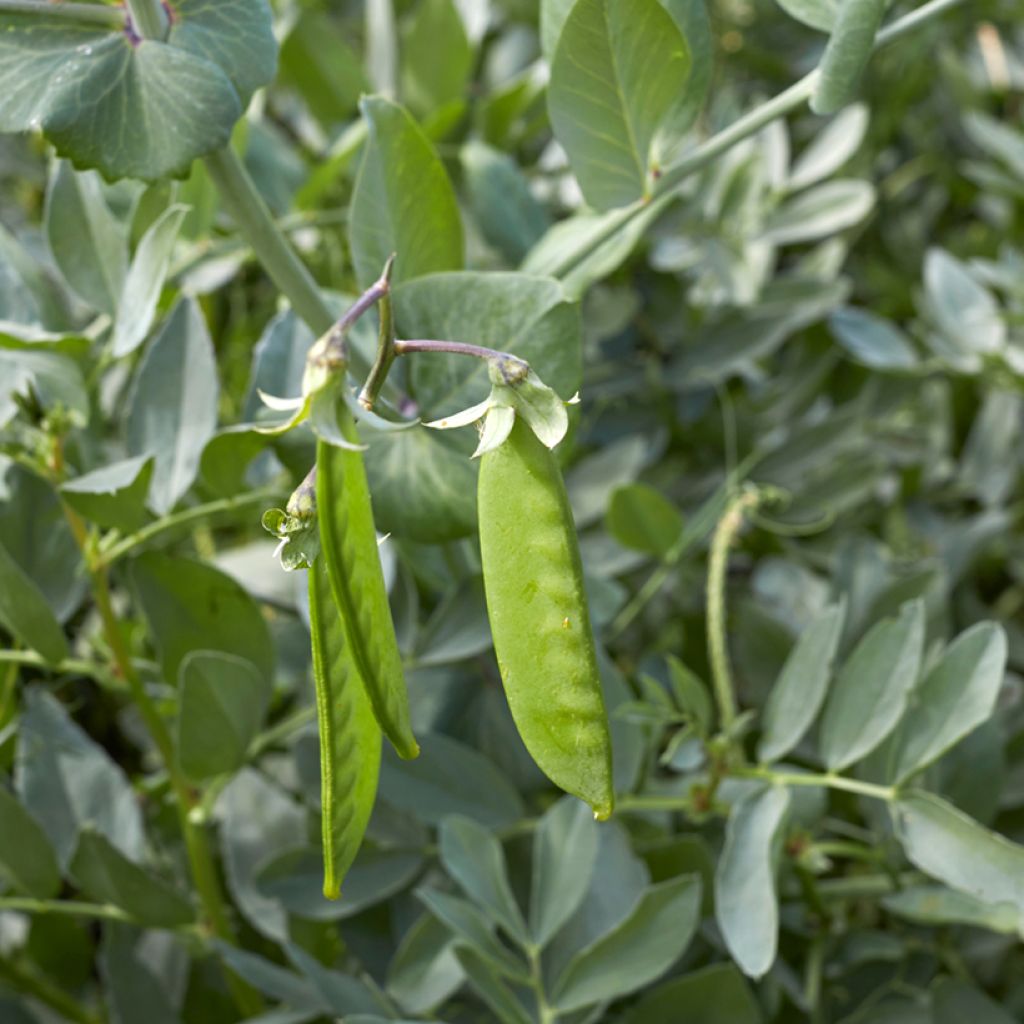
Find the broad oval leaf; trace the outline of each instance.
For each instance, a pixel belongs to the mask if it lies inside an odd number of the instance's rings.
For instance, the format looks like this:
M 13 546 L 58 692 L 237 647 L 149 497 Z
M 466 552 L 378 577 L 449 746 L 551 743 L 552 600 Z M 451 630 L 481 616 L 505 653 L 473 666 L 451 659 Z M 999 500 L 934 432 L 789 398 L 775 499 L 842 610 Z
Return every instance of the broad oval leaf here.
M 778 941 L 779 908 L 775 882 L 777 844 L 789 804 L 788 790 L 778 787 L 766 787 L 746 796 L 733 805 L 727 822 L 725 843 L 715 874 L 715 906 L 716 918 L 729 952 L 746 975 L 755 978 L 763 977 L 775 960 Z
M 56 895 L 61 885 L 61 876 L 53 848 L 41 827 L 16 798 L 4 785 L 0 785 L 0 874 L 18 890 L 31 897 L 47 899 Z
M 912 695 L 904 721 L 896 738 L 896 764 L 894 780 L 897 784 L 931 764 L 988 718 L 993 713 L 1003 680 L 1007 656 L 1006 632 L 997 623 L 983 622 L 965 631 L 952 642 Z
M 128 263 L 126 232 L 113 215 L 104 197 L 99 176 L 92 172 L 75 172 L 67 161 L 58 161 L 54 164 L 46 196 L 45 223 L 50 250 L 63 277 L 74 291 L 93 308 L 113 316 L 120 300 Z
M 176 927 L 191 923 L 194 918 L 194 912 L 188 901 L 165 882 L 130 860 L 100 832 L 87 828 L 80 835 L 70 866 L 70 871 L 76 883 L 89 898 L 97 902 L 119 907 L 140 923 L 152 927 Z
M 833 335 L 846 352 L 855 362 L 880 372 L 913 370 L 921 364 L 912 344 L 905 334 L 888 320 L 868 311 L 852 307 L 843 307 L 832 314 L 828 324 Z
M 0 624 L 27 646 L 42 655 L 46 661 L 55 664 L 68 656 L 68 647 L 64 633 L 50 606 L 36 584 L 9 553 L 6 547 L 0 542 Z
M 953 888 L 994 904 L 1012 903 L 1020 916 L 1024 920 L 1024 848 L 987 829 L 938 796 L 920 791 L 913 791 L 898 799 L 893 808 L 897 834 L 909 860 L 923 872 Z
M 883 897 L 882 904 L 887 911 L 914 923 L 931 926 L 964 925 L 983 928 L 1008 934 L 1017 934 L 1020 924 L 1020 913 L 1013 903 L 990 903 L 969 894 L 939 885 L 921 885 L 900 890 Z
M 993 294 L 981 284 L 962 262 L 943 249 L 933 248 L 927 252 L 924 269 L 927 309 L 940 333 L 953 350 L 969 357 L 995 353 L 1005 346 L 1007 328 Z
M 552 61 L 548 103 L 554 133 L 568 154 L 572 168 L 587 201 L 599 210 L 626 205 L 649 194 L 656 170 L 651 161 L 652 143 L 684 91 L 691 64 L 689 47 L 672 18 L 658 0 L 577 0 L 564 23 Z
M 625 547 L 659 557 L 665 556 L 678 541 L 684 526 L 683 518 L 677 508 L 658 491 L 644 483 L 636 483 L 617 488 L 612 494 L 606 517 L 608 531 Z
M 763 762 L 777 761 L 796 746 L 816 717 L 825 699 L 832 674 L 834 660 L 845 619 L 845 601 L 827 609 L 805 629 L 797 641 L 773 687 L 764 712 L 764 726 L 758 749 L 758 757 Z
M 819 67 L 819 79 L 810 102 L 812 110 L 820 114 L 831 114 L 846 105 L 855 90 L 861 74 L 868 60 L 887 5 L 887 0 L 844 0 L 839 9 L 838 16 Z
M 843 0 L 775 0 L 779 5 L 794 18 L 811 27 L 827 32 L 831 31 L 837 20 Z
M 179 665 L 179 701 L 177 721 L 177 754 L 180 767 L 188 778 L 199 781 L 237 770 L 243 764 L 250 744 L 260 728 L 270 695 L 269 682 L 248 659 L 217 651 L 195 650 L 188 653 Z
M 123 853 L 132 860 L 141 860 L 144 844 L 142 819 L 135 792 L 123 770 L 68 715 L 61 704 L 40 687 L 30 686 L 25 690 L 24 709 L 20 722 L 15 775 L 17 793 L 23 805 L 30 810 L 54 847 L 61 865 L 66 867 L 72 858 L 81 830 L 87 826 L 102 833 Z
M 126 533 L 140 528 L 152 518 L 145 506 L 153 469 L 153 462 L 150 456 L 143 455 L 114 462 L 73 478 L 62 485 L 60 490 L 65 501 L 81 515 L 102 527 L 114 528 Z
M 821 726 L 820 745 L 823 758 L 831 771 L 842 770 L 870 753 L 893 731 L 904 711 L 910 693 L 916 682 L 921 661 L 925 622 L 923 602 L 919 599 L 904 606 L 898 619 L 887 619 L 876 624 L 862 639 L 842 667 L 827 704 Z
M 113 354 L 118 357 L 130 354 L 145 339 L 151 328 L 179 230 L 188 208 L 181 205 L 175 205 L 166 210 L 146 231 L 138 246 L 124 282 L 123 293 L 119 298 L 112 344 Z
M 471 819 L 459 816 L 451 816 L 442 821 L 439 836 L 440 858 L 445 868 L 474 902 L 487 913 L 490 918 L 504 929 L 508 936 L 522 943 L 528 941 L 527 927 L 509 884 L 504 853 L 500 842 L 488 829 Z
M 778 245 L 800 244 L 828 238 L 861 222 L 873 209 L 875 202 L 875 190 L 869 182 L 853 179 L 837 179 L 819 185 L 788 200 L 768 218 L 762 237 L 763 241 Z
M 404 109 L 381 95 L 364 98 L 360 105 L 369 132 L 350 207 L 349 239 L 357 277 L 362 287 L 367 287 L 380 276 L 388 257 L 397 253 L 392 279 L 394 283 L 431 273 L 460 269 L 463 259 L 462 227 L 454 192 L 444 167 L 427 137 Z
M 589 885 L 597 855 L 597 827 L 592 813 L 584 803 L 566 795 L 542 816 L 534 835 L 529 921 L 533 942 L 540 947 L 544 946 L 572 914 L 582 900 Z
M 631 913 L 622 923 L 576 955 L 555 983 L 553 1000 L 560 1011 L 570 1011 L 625 995 L 653 981 L 667 970 L 682 954 L 689 944 L 700 921 L 701 883 L 697 875 L 687 875 L 650 886 L 643 894 Z
M 183 662 L 191 652 L 200 650 L 222 652 L 246 660 L 255 665 L 265 680 L 271 680 L 274 666 L 274 652 L 266 623 L 256 603 L 236 581 L 212 566 L 195 560 L 171 557 L 156 553 L 148 553 L 136 559 L 131 568 L 131 580 L 159 652 L 166 681 L 177 682 Z
M 626 1016 L 624 1024 L 680 1024 L 680 1008 L 685 1007 L 685 1024 L 761 1024 L 763 1017 L 758 1003 L 740 972 L 731 963 L 718 963 L 670 981 L 644 996 Z
M 216 431 L 218 384 L 215 354 L 200 307 L 193 299 L 184 299 L 177 304 L 145 355 L 133 388 L 128 417 L 127 438 L 129 451 L 134 455 L 153 455 L 155 466 L 150 502 L 155 512 L 167 513 L 188 490 L 197 475 L 203 447 Z
M 815 184 L 831 175 L 845 164 L 855 153 L 864 139 L 869 123 L 869 112 L 864 104 L 855 104 L 848 107 L 834 117 L 813 139 L 794 162 L 786 186 L 791 193 Z

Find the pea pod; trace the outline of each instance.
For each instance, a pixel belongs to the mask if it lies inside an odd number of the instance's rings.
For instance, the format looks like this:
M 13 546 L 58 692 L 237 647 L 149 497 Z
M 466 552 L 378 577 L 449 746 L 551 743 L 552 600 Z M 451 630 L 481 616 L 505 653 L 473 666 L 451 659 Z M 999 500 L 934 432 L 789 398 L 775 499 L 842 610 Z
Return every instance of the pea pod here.
M 341 883 L 362 842 L 376 796 L 381 758 L 381 732 L 350 650 L 334 600 L 324 560 L 318 556 L 309 572 L 309 603 L 317 713 L 320 741 L 322 830 L 324 865 L 324 895 L 329 899 L 339 898 Z
M 584 589 L 581 563 L 572 516 L 560 470 L 553 455 L 518 416 L 507 441 L 482 456 L 478 489 L 481 551 L 487 606 L 498 663 L 512 715 L 528 751 L 545 774 L 560 787 L 588 802 L 600 820 L 610 816 L 613 804 L 610 737 Z
M 354 662 L 364 682 L 373 710 L 384 732 L 402 758 L 414 758 L 420 750 L 411 729 L 408 702 L 403 670 L 378 552 L 368 485 L 360 451 L 344 449 L 320 440 L 317 447 L 317 503 L 322 551 L 335 601 L 341 615 Z M 340 431 L 353 442 L 359 443 L 349 411 L 342 406 L 338 419 Z

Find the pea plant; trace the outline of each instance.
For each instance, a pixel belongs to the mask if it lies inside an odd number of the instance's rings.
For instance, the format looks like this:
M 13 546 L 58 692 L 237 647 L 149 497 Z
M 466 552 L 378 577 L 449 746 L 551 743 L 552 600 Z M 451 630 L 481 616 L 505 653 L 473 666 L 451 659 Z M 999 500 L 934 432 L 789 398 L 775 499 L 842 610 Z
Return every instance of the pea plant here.
M 0 1 L 0 808 L 0 1020 L 23 1024 L 299 1024 L 324 1020 L 528 1024 L 1010 1023 L 1024 1014 L 1024 650 L 1021 510 L 1024 218 L 1024 39 L 1017 0 L 363 0 Z

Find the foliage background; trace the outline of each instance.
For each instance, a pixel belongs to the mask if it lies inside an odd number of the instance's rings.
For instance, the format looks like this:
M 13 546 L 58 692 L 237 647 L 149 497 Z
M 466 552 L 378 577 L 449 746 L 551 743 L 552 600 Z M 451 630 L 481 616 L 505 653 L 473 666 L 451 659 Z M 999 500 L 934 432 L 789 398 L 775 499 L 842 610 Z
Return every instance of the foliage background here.
M 273 10 L 281 60 L 273 86 L 257 94 L 234 139 L 260 192 L 338 308 L 372 280 L 396 238 L 406 280 L 395 296 L 400 328 L 522 350 L 553 386 L 584 399 L 563 454 L 614 717 L 620 814 L 599 828 L 545 784 L 514 734 L 490 650 L 475 544 L 471 437 L 368 434 L 371 484 L 408 676 L 422 758 L 403 764 L 386 751 L 371 835 L 336 905 L 319 897 L 318 766 L 301 580 L 278 571 L 258 515 L 297 485 L 312 459 L 308 437 L 271 444 L 240 425 L 260 416 L 256 390 L 293 395 L 312 339 L 241 241 L 201 165 L 181 184 L 108 183 L 56 160 L 38 136 L 0 136 L 0 417 L 6 454 L 0 481 L 0 559 L 6 580 L 26 576 L 63 626 L 23 644 L 17 607 L 0 607 L 11 638 L 0 665 L 0 1019 L 212 1023 L 243 1019 L 221 970 L 225 964 L 262 996 L 259 1020 L 628 1021 L 1009 1021 L 1023 1017 L 1020 850 L 982 862 L 989 845 L 944 846 L 927 879 L 898 840 L 883 806 L 860 793 L 792 786 L 786 823 L 749 839 L 753 858 L 718 886 L 727 811 L 756 783 L 727 778 L 710 801 L 703 714 L 708 544 L 730 479 L 779 488 L 789 503 L 764 507 L 730 560 L 728 644 L 742 707 L 761 710 L 797 637 L 833 601 L 845 599 L 841 657 L 878 621 L 919 597 L 926 617 L 925 663 L 935 664 L 943 642 L 984 619 L 1002 623 L 1010 652 L 997 707 L 918 781 L 989 828 L 1022 840 L 1022 554 L 1019 535 L 1024 211 L 1024 27 L 1014 0 L 979 0 L 956 9 L 872 60 L 857 104 L 828 121 L 803 110 L 730 149 L 625 246 L 563 281 L 496 278 L 497 271 L 549 269 L 583 205 L 578 184 L 551 135 L 541 14 L 530 0 L 422 0 L 383 4 L 278 2 Z M 689 47 L 709 86 L 694 132 L 718 129 L 815 66 L 824 38 L 767 0 L 717 0 Z M 61 501 L 94 526 L 85 549 L 105 564 L 131 656 L 197 783 L 192 817 L 211 838 L 237 941 L 231 946 L 198 927 L 171 784 L 113 659 Z M 483 396 L 451 369 L 414 361 L 397 382 L 424 414 L 450 412 Z M 430 142 L 382 100 L 358 107 L 360 94 L 384 89 L 398 96 Z M 823 767 L 814 737 L 787 756 L 803 770 Z M 851 773 L 867 785 L 889 781 L 868 756 Z M 714 903 L 750 878 L 733 918 Z M 378 164 L 360 175 L 370 120 Z M 512 953 L 523 910 L 532 931 Z M 55 458 L 73 480 L 54 490 Z M 828 6 L 787 0 L 791 12 Z M 355 339 L 370 353 L 371 323 Z

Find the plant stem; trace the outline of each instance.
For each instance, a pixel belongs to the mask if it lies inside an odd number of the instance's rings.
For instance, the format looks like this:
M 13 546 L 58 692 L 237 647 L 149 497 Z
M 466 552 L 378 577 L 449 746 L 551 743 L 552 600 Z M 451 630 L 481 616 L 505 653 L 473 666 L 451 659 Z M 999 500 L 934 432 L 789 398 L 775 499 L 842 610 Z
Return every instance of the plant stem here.
M 379 319 L 378 346 L 375 361 L 358 396 L 358 402 L 365 410 L 371 410 L 383 387 L 397 354 L 395 348 L 395 331 L 390 290 L 381 296 L 378 309 Z M 390 274 L 394 259 L 393 255 L 389 258 L 384 275 L 390 283 Z
M 175 808 L 185 843 L 191 874 L 209 927 L 217 936 L 230 943 L 235 941 L 205 832 L 190 820 L 190 811 L 194 802 L 193 794 L 177 765 L 172 739 L 168 727 L 151 699 L 132 661 L 112 605 L 105 567 L 91 564 L 89 557 L 90 542 L 86 526 L 78 514 L 65 503 L 64 512 L 74 537 L 86 560 L 96 606 L 118 674 L 126 683 L 164 764 L 174 795 Z M 226 979 L 238 1007 L 249 1016 L 262 1010 L 262 997 L 241 978 L 226 969 Z M 59 442 L 54 454 L 54 471 L 60 477 L 63 468 Z
M 124 538 L 98 555 L 95 565 L 99 568 L 106 568 L 126 555 L 164 533 L 196 521 L 205 521 L 214 516 L 230 511 L 245 509 L 283 497 L 281 490 L 277 488 L 267 488 L 198 505 L 161 518 Z
M 125 24 L 124 11 L 116 7 L 94 4 L 67 2 L 54 2 L 54 0 L 0 0 L 0 14 L 23 14 L 69 21 L 84 25 L 95 25 L 99 27 L 122 29 Z
M 677 194 L 683 181 L 691 175 L 703 169 L 728 149 L 759 131 L 773 121 L 794 111 L 809 100 L 817 83 L 818 73 L 816 69 L 771 99 L 744 115 L 663 170 L 650 198 L 624 207 L 608 223 L 600 234 L 589 239 L 581 249 L 567 252 L 561 263 L 549 270 L 551 276 L 565 278 L 593 253 L 627 227 L 654 202 L 663 202 Z M 910 33 L 926 22 L 962 4 L 965 0 L 931 0 L 878 32 L 874 45 L 874 52 Z
M 98 663 L 85 660 L 69 658 L 55 664 L 51 664 L 35 651 L 21 650 L 0 650 L 0 663 L 8 664 L 15 670 L 20 666 L 39 668 L 53 674 L 71 674 L 83 676 L 93 679 L 108 687 L 115 682 L 106 667 Z M 0 724 L 3 720 L 3 709 L 6 703 L 7 692 L 3 690 L 3 696 L 0 696 Z
M 736 777 L 760 779 L 776 784 L 790 786 L 804 786 L 833 789 L 857 794 L 889 802 L 896 798 L 898 791 L 896 787 L 879 785 L 830 773 L 798 773 L 776 772 L 769 768 L 757 768 L 737 769 L 731 773 Z
M 31 914 L 48 914 L 125 922 L 130 922 L 134 919 L 119 908 L 108 904 L 98 904 L 67 900 L 46 900 L 16 897 L 1 897 L 0 902 L 0 911 L 13 911 Z
M 707 582 L 707 607 L 706 612 L 707 642 L 711 667 L 713 688 L 719 713 L 719 726 L 724 731 L 728 731 L 736 720 L 737 707 L 729 663 L 726 635 L 725 588 L 729 550 L 743 524 L 744 514 L 758 503 L 759 495 L 755 489 L 747 489 L 732 500 L 718 524 L 711 544 Z
M 240 231 L 275 284 L 287 297 L 296 313 L 318 337 L 331 328 L 334 319 L 314 280 L 279 228 L 241 161 L 231 147 L 227 146 L 203 159 L 225 207 L 233 218 Z
M 168 20 L 165 12 L 159 0 L 125 0 L 130 15 L 132 26 L 140 37 L 160 41 L 166 38 L 168 27 Z
M 525 367 L 529 367 L 525 361 L 509 353 L 477 345 L 444 340 L 420 339 L 396 340 L 395 345 L 396 355 L 400 356 L 415 353 L 438 353 L 462 355 L 489 361 L 493 360 L 510 361 Z

